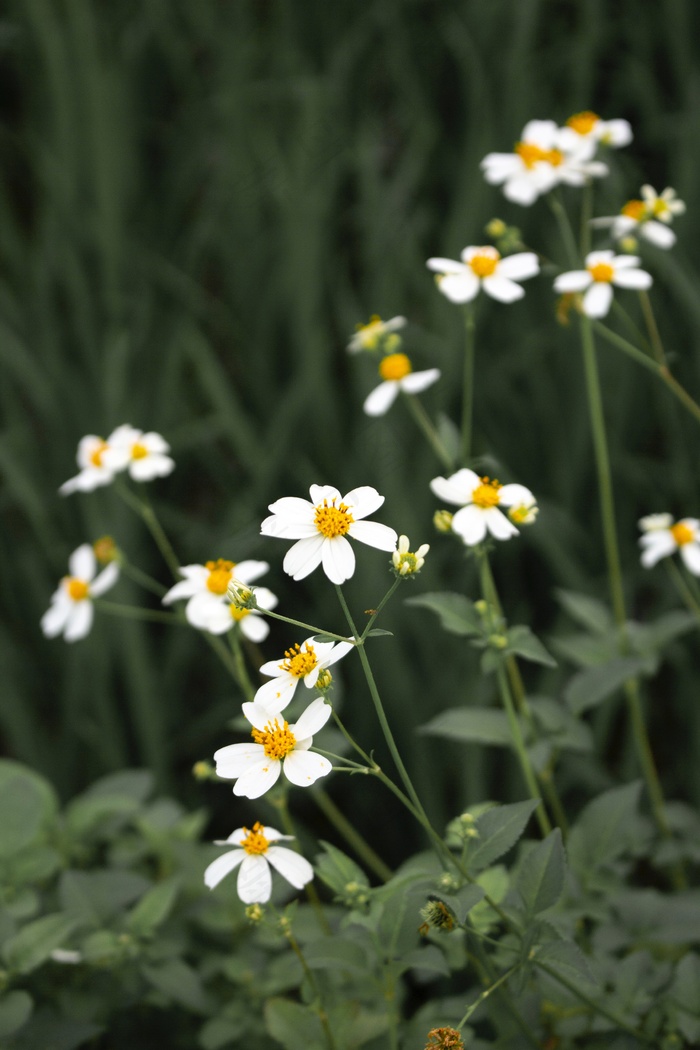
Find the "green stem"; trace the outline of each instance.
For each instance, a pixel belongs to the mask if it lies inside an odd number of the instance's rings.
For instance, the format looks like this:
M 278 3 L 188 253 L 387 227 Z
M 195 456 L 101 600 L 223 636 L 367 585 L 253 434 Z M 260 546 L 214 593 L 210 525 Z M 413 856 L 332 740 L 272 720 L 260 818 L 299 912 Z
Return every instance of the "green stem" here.
M 121 572 L 147 590 L 161 598 L 166 593 L 167 589 L 149 575 L 130 563 L 120 550 L 119 563 Z
M 461 435 L 461 450 L 462 464 L 466 466 L 471 456 L 474 382 L 475 339 L 475 318 L 473 304 L 465 306 L 465 336 L 463 374 L 462 412 Z
M 126 485 L 118 478 L 115 486 L 118 493 L 121 497 L 143 520 L 172 574 L 175 579 L 179 580 L 181 575 L 179 571 L 180 567 L 178 559 L 152 507 L 145 490 L 140 497 L 136 497 Z
M 339 809 L 323 788 L 316 786 L 310 795 L 324 815 L 350 846 L 361 861 L 383 882 L 389 881 L 393 875 L 392 871 Z
M 453 460 L 446 448 L 433 424 L 427 414 L 422 404 L 415 395 L 405 395 L 405 400 L 415 421 L 424 434 L 433 452 L 447 470 L 452 472 L 453 466 Z
M 372 627 L 378 616 L 397 588 L 401 583 L 405 577 L 397 576 L 377 607 L 372 613 L 371 617 L 361 635 L 359 641 L 363 643 Z
M 495 990 L 503 1009 L 509 1013 L 519 1028 L 528 1044 L 537 1050 L 541 1050 L 541 1043 L 534 1035 L 529 1026 L 510 996 L 506 995 L 501 988 L 495 987 L 498 980 L 495 976 L 489 957 L 483 950 L 481 945 L 477 942 L 473 947 L 472 959 L 480 973 L 482 981 L 490 980 L 490 989 Z
M 519 962 L 512 967 L 486 988 L 468 1009 L 462 1019 L 456 1027 L 456 1031 L 460 1031 L 482 1003 L 495 991 L 500 987 L 523 965 Z
M 547 194 L 547 200 L 558 224 L 570 265 L 575 269 L 579 268 L 579 257 L 578 250 L 572 228 L 565 210 L 557 194 L 554 191 Z
M 535 813 L 543 836 L 547 836 L 553 830 L 547 814 L 537 780 L 534 773 L 523 739 L 519 722 L 512 698 L 508 681 L 503 667 L 499 666 L 497 670 L 497 678 L 502 701 L 506 712 L 514 749 L 518 758 L 523 776 L 531 798 L 539 801 L 540 805 L 536 808 Z
M 665 560 L 667 570 L 678 593 L 688 609 L 700 623 L 700 603 L 693 594 L 682 574 L 675 563 L 670 557 Z
M 98 598 L 93 601 L 98 610 L 107 614 L 136 620 L 157 622 L 184 625 L 183 621 L 175 614 L 156 610 L 143 609 L 139 607 L 134 607 Z
M 642 309 L 654 356 L 660 367 L 666 367 L 666 357 L 663 345 L 653 311 L 650 298 L 646 290 L 640 290 L 639 295 Z
M 580 238 L 580 248 L 582 257 L 584 257 L 591 251 L 591 226 L 590 222 L 593 212 L 593 182 L 589 179 L 583 187 L 582 196 Z
M 232 654 L 226 646 L 220 636 L 211 634 L 207 632 L 200 632 L 206 641 L 224 665 L 235 681 L 241 688 L 244 693 L 245 691 L 242 684 L 239 679 L 238 669 Z
M 625 1020 L 605 1008 L 597 1001 L 590 998 L 575 984 L 562 976 L 560 972 L 535 959 L 535 964 L 552 978 L 565 987 L 592 1010 L 611 1022 L 617 1027 L 631 1035 L 635 1038 L 649 1045 L 658 1046 L 657 1041 L 629 1025 Z
M 288 806 L 288 792 L 286 786 L 274 804 L 280 815 L 285 834 L 289 835 L 295 840 L 291 847 L 295 852 L 302 854 L 298 842 L 298 838 Z M 321 929 L 327 937 L 331 935 L 331 928 L 323 908 L 315 886 L 312 881 L 305 885 L 305 892 L 308 900 L 314 910 Z
M 300 962 L 305 976 L 316 998 L 317 1003 L 315 1010 L 321 1023 L 330 1050 L 336 1050 L 336 1046 L 326 1011 L 323 1006 L 323 1002 L 320 990 L 313 973 L 307 963 L 300 947 L 293 934 L 288 920 L 284 920 L 281 924 L 284 935 Z
M 266 609 L 262 611 L 266 617 L 271 617 L 283 622 L 300 627 L 311 632 L 314 635 L 322 635 L 337 641 L 348 642 L 356 644 L 355 639 L 346 637 L 283 615 L 271 610 Z
M 233 655 L 238 681 L 245 696 L 248 701 L 253 701 L 256 691 L 251 681 L 247 671 L 244 654 L 242 649 L 239 629 L 235 626 L 229 633 L 229 643 Z

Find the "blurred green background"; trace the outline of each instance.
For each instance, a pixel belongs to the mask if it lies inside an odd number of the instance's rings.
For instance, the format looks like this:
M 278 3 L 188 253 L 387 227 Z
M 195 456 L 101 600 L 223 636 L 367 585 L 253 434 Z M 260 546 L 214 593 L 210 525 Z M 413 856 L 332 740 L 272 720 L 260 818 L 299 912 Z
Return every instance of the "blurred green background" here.
M 57 486 L 74 474 L 77 440 L 125 422 L 164 434 L 172 445 L 177 471 L 148 490 L 183 564 L 219 557 L 268 559 L 273 569 L 263 581 L 280 595 L 282 612 L 344 630 L 335 595 L 320 572 L 298 585 L 282 576 L 284 545 L 258 536 L 268 503 L 283 495 L 306 495 L 309 483 L 376 486 L 387 498 L 379 518 L 433 548 L 427 568 L 409 593 L 452 588 L 477 596 L 470 568 L 433 530 L 429 479 L 442 471 L 401 404 L 378 421 L 362 416 L 361 402 L 377 380 L 369 364 L 348 358 L 344 347 L 357 322 L 404 313 L 416 367 L 440 366 L 444 380 L 423 399 L 431 412 L 457 413 L 463 318 L 435 289 L 424 260 L 485 241 L 484 226 L 495 214 L 521 227 L 526 244 L 556 261 L 564 260 L 546 203 L 519 209 L 482 180 L 478 162 L 489 150 L 509 151 L 529 118 L 564 120 L 582 108 L 631 121 L 636 141 L 612 158 L 612 176 L 596 188 L 596 214 L 612 214 L 645 183 L 673 186 L 688 205 L 674 253 L 644 252 L 655 278 L 654 305 L 676 374 L 693 393 L 700 391 L 697 172 L 700 131 L 700 7 L 691 0 L 419 0 L 325 3 L 314 0 L 9 0 L 0 24 L 0 152 L 1 588 L 0 723 L 5 752 L 48 775 L 65 798 L 105 771 L 144 765 L 185 801 L 233 813 L 228 789 L 193 782 L 190 766 L 235 738 L 226 727 L 242 699 L 195 632 L 99 617 L 90 638 L 73 646 L 43 639 L 38 623 L 73 548 L 108 531 L 136 563 L 169 585 L 168 571 L 141 525 L 110 489 L 61 499 Z M 495 568 L 510 621 L 527 622 L 547 640 L 563 627 L 554 586 L 607 596 L 577 331 L 556 325 L 550 280 L 541 277 L 515 307 L 480 303 L 477 343 L 476 451 L 496 457 L 501 477 L 531 486 L 544 507 L 537 526 L 496 553 Z M 459 702 L 492 702 L 492 682 L 478 679 L 475 654 L 458 638 L 442 635 L 429 614 L 395 602 L 382 623 L 397 636 L 376 641 L 377 672 L 402 747 L 438 822 L 480 798 L 522 798 L 518 769 L 504 752 L 417 737 L 415 727 Z M 653 379 L 605 347 L 600 352 L 629 608 L 642 621 L 679 604 L 662 570 L 646 574 L 638 566 L 636 518 L 652 511 L 699 514 L 698 431 Z M 644 690 L 658 762 L 669 794 L 700 802 L 695 760 L 700 741 L 695 636 L 674 643 L 663 670 Z M 615 700 L 593 719 L 600 757 L 584 774 L 572 758 L 561 771 L 563 793 L 637 776 L 623 707 Z M 366 746 L 383 748 L 359 669 L 346 660 L 342 701 L 346 719 Z M 347 594 L 356 613 L 377 604 L 387 582 L 384 555 L 363 547 Z M 372 818 L 377 798 L 366 786 L 335 777 L 325 785 L 341 806 Z M 558 697 L 570 666 L 543 676 L 526 669 L 529 686 Z M 389 799 L 374 837 L 396 845 L 401 836 Z M 263 653 L 268 660 L 297 638 L 276 624 Z M 158 606 L 124 579 L 113 598 Z

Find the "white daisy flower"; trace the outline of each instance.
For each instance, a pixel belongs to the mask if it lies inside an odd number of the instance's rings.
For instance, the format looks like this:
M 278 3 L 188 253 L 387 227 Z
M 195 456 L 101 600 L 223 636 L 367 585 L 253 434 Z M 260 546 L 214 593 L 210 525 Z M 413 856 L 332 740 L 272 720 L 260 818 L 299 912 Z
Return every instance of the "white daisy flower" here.
M 377 314 L 371 316 L 370 321 L 365 325 L 357 324 L 355 333 L 347 345 L 347 350 L 354 353 L 362 351 L 374 351 L 380 348 L 389 351 L 397 346 L 401 339 L 394 334 L 406 325 L 406 318 L 402 316 L 397 316 L 384 322 Z
M 278 602 L 277 597 L 267 588 L 261 587 L 255 589 L 255 596 L 259 606 L 254 609 L 247 609 L 228 601 L 222 602 L 213 597 L 209 599 L 204 595 L 189 601 L 186 614 L 189 622 L 195 627 L 213 634 L 224 634 L 238 625 L 242 635 L 255 643 L 263 642 L 269 633 L 269 625 L 263 618 L 266 610 L 274 609 Z
M 644 534 L 640 538 L 639 542 L 643 550 L 640 563 L 646 568 L 650 568 L 663 558 L 669 556 L 678 551 L 687 569 L 695 575 L 700 576 L 700 519 L 686 518 L 675 522 L 671 514 L 655 514 L 642 518 L 638 523 Z
M 100 596 L 115 584 L 119 575 L 119 565 L 112 561 L 96 577 L 97 561 L 91 544 L 83 544 L 72 553 L 69 560 L 69 575 L 63 578 L 51 599 L 50 607 L 41 619 L 41 627 L 45 636 L 52 637 L 62 634 L 66 642 L 72 642 L 84 637 L 91 631 L 94 615 L 92 599 Z
M 100 486 L 110 484 L 114 477 L 115 471 L 104 462 L 104 454 L 109 447 L 109 442 L 96 435 L 87 435 L 80 439 L 76 457 L 80 472 L 61 485 L 58 490 L 60 494 L 67 495 L 77 491 L 91 491 Z
M 563 153 L 559 148 L 559 129 L 554 121 L 533 120 L 526 125 L 513 153 L 489 153 L 480 163 L 486 180 L 489 184 L 502 185 L 505 197 L 518 204 L 529 206 L 542 194 L 551 190 L 558 181 L 557 169 L 564 159 Z
M 610 250 L 590 252 L 585 259 L 585 270 L 569 271 L 561 274 L 554 279 L 554 290 L 560 293 L 584 292 L 582 308 L 586 315 L 593 318 L 606 317 L 611 305 L 613 296 L 613 286 L 630 289 L 645 290 L 651 286 L 652 278 L 648 273 L 638 268 L 640 258 L 630 255 L 616 255 Z
M 605 121 L 592 111 L 584 111 L 573 115 L 566 121 L 565 128 L 561 131 L 572 133 L 580 140 L 593 142 L 618 148 L 628 145 L 632 140 L 633 136 L 631 127 L 628 121 L 623 119 L 616 119 Z M 560 139 L 566 146 L 568 138 L 561 136 Z
M 440 275 L 437 279 L 438 289 L 452 302 L 465 303 L 473 300 L 482 288 L 491 297 L 501 302 L 510 303 L 523 297 L 524 291 L 517 283 L 539 274 L 539 264 L 536 254 L 531 252 L 518 253 L 502 258 L 495 246 L 469 246 L 461 252 L 461 262 L 436 256 L 427 260 L 427 266 Z
M 416 394 L 426 389 L 440 378 L 440 369 L 434 368 L 417 372 L 413 372 L 411 361 L 405 353 L 392 353 L 383 357 L 379 365 L 379 373 L 383 382 L 370 393 L 363 405 L 364 412 L 371 416 L 379 416 L 385 414 L 392 405 L 400 391 L 409 394 Z
M 362 486 L 352 490 L 343 497 L 335 487 L 312 485 L 310 489 L 311 502 L 297 497 L 285 497 L 268 506 L 273 513 L 261 523 L 261 534 L 284 539 L 298 539 L 285 555 L 283 569 L 296 580 L 304 579 L 320 564 L 332 583 L 341 584 L 353 575 L 355 567 L 355 556 L 346 535 L 381 550 L 390 551 L 395 547 L 397 535 L 393 529 L 377 522 L 361 520 L 381 506 L 385 499 L 371 486 Z
M 252 734 L 254 742 L 228 745 L 215 752 L 216 774 L 223 779 L 235 779 L 234 794 L 252 799 L 261 796 L 276 783 L 282 771 L 290 782 L 301 787 L 308 787 L 319 778 L 330 773 L 332 766 L 328 759 L 309 750 L 313 742 L 313 737 L 326 723 L 331 714 L 331 707 L 319 696 L 306 709 L 295 724 L 291 725 L 256 702 L 242 704 L 243 713 L 253 726 Z
M 108 447 L 103 454 L 103 459 L 106 466 L 114 472 L 127 470 L 134 481 L 142 482 L 167 475 L 175 468 L 175 462 L 168 454 L 170 447 L 162 436 L 154 432 L 145 433 L 129 425 L 122 425 L 115 430 L 109 438 Z
M 256 691 L 254 702 L 264 707 L 272 714 L 277 714 L 287 707 L 294 695 L 298 683 L 303 680 L 305 686 L 310 689 L 317 684 L 320 673 L 345 656 L 354 646 L 349 642 L 320 642 L 311 637 L 300 644 L 296 644 L 290 649 L 286 650 L 282 661 L 276 660 L 269 661 L 260 667 L 260 673 L 272 679 L 264 684 Z M 328 681 L 330 676 L 325 674 L 324 679 Z
M 425 561 L 425 556 L 431 547 L 427 544 L 423 544 L 414 552 L 410 552 L 410 543 L 407 535 L 400 535 L 396 549 L 392 555 L 392 563 L 395 570 L 399 575 L 404 576 L 416 573 L 420 571 L 424 565 Z
M 270 865 L 276 869 L 295 889 L 302 889 L 313 877 L 313 868 L 306 859 L 296 852 L 275 843 L 293 840 L 293 836 L 285 835 L 273 828 L 256 822 L 250 830 L 244 827 L 236 829 L 226 840 L 217 841 L 216 845 L 233 845 L 237 848 L 221 855 L 206 868 L 203 878 L 207 887 L 213 888 L 226 876 L 239 867 L 237 890 L 240 899 L 244 904 L 265 903 L 270 900 L 272 884 Z
M 461 508 L 452 517 L 451 527 L 469 547 L 481 543 L 489 533 L 496 539 L 506 540 L 518 534 L 518 529 L 500 508 L 525 505 L 531 509 L 535 503 L 535 498 L 530 490 L 519 484 L 501 485 L 497 480 L 479 476 L 469 468 L 462 468 L 448 478 L 438 477 L 430 482 L 431 490 L 440 498 Z
M 247 560 L 237 563 L 224 559 L 208 561 L 203 565 L 195 564 L 180 567 L 179 572 L 185 578 L 173 586 L 161 599 L 166 606 L 179 599 L 188 599 L 185 614 L 188 621 L 192 626 L 216 633 L 224 633 L 235 620 L 233 612 L 229 613 L 223 604 L 227 602 L 227 590 L 235 574 L 237 580 L 246 584 L 251 583 L 269 570 L 269 564 L 263 561 Z M 259 589 L 263 592 L 262 609 L 273 608 L 277 601 L 276 597 L 264 589 Z M 209 624 L 216 624 L 221 629 L 215 630 Z M 222 622 L 226 622 L 226 627 L 221 627 Z M 252 631 L 260 631 L 255 626 Z M 242 625 L 245 618 L 241 618 Z
M 597 218 L 591 221 L 592 226 L 600 228 L 610 227 L 612 239 L 619 240 L 632 235 L 640 235 L 658 248 L 669 249 L 676 243 L 676 234 L 668 227 L 675 215 L 682 214 L 685 210 L 684 202 L 676 198 L 675 190 L 667 188 L 658 196 L 651 186 L 645 184 L 641 189 L 641 198 L 627 201 L 621 210 L 620 215 Z

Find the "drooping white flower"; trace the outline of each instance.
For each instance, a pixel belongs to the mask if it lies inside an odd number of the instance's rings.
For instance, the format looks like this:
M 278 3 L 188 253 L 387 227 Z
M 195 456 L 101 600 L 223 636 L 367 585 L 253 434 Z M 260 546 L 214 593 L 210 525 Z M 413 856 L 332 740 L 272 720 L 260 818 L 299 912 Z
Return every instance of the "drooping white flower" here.
M 40 621 L 44 636 L 54 637 L 62 633 L 65 641 L 72 642 L 85 637 L 90 631 L 94 617 L 93 598 L 99 597 L 115 584 L 119 575 L 119 565 L 112 561 L 96 577 L 97 563 L 94 551 L 90 544 L 83 544 L 72 553 L 69 559 L 69 575 L 63 578 L 51 599 L 51 605 Z
M 215 598 L 209 599 L 205 596 L 189 600 L 186 615 L 189 622 L 195 627 L 213 634 L 224 634 L 238 625 L 240 632 L 251 641 L 258 643 L 264 640 L 269 634 L 269 625 L 263 618 L 266 610 L 274 609 L 278 602 L 277 598 L 268 588 L 260 587 L 254 591 L 258 607 L 251 609 L 242 608 L 238 605 L 227 600 L 222 602 Z
M 604 120 L 592 111 L 583 111 L 569 117 L 559 141 L 566 147 L 568 143 L 567 134 L 573 134 L 578 140 L 589 141 L 617 148 L 624 147 L 632 141 L 633 136 L 631 126 L 627 120 L 623 119 Z
M 357 325 L 355 332 L 347 346 L 348 351 L 354 353 L 362 351 L 375 351 L 381 348 L 386 352 L 391 352 L 396 349 L 401 339 L 394 334 L 406 325 L 406 318 L 402 316 L 397 316 L 384 322 L 377 314 L 371 316 L 370 321 L 365 325 Z
M 256 691 L 254 701 L 276 715 L 287 707 L 293 697 L 299 681 L 303 681 L 305 686 L 310 689 L 316 685 L 320 674 L 347 654 L 355 646 L 349 642 L 320 642 L 311 637 L 300 644 L 296 644 L 285 652 L 282 661 L 276 660 L 268 661 L 260 667 L 260 673 L 271 678 Z
M 517 527 L 500 508 L 526 506 L 532 511 L 536 499 L 530 490 L 519 484 L 501 485 L 497 480 L 479 476 L 469 468 L 462 468 L 448 478 L 438 477 L 430 482 L 431 490 L 440 498 L 449 503 L 459 505 L 460 509 L 452 516 L 451 527 L 469 547 L 478 544 L 489 534 L 499 540 L 506 540 L 519 533 Z
M 379 416 L 385 414 L 394 402 L 400 390 L 407 394 L 416 394 L 426 389 L 440 378 L 440 370 L 436 368 L 414 372 L 410 360 L 406 354 L 398 352 L 385 355 L 379 363 L 379 374 L 383 381 L 367 397 L 363 406 L 365 413 L 371 416 Z
M 217 845 L 235 845 L 235 849 L 222 854 L 207 867 L 204 873 L 206 887 L 213 888 L 226 876 L 239 867 L 237 890 L 240 899 L 244 904 L 265 903 L 270 900 L 272 885 L 270 866 L 274 867 L 295 889 L 302 889 L 313 877 L 313 867 L 297 852 L 276 844 L 282 841 L 291 841 L 294 837 L 283 834 L 271 827 L 256 822 L 250 830 L 244 827 L 238 828 L 225 840 L 216 842 Z
M 175 461 L 169 456 L 170 446 L 162 436 L 154 432 L 145 433 L 129 425 L 125 424 L 117 428 L 109 438 L 108 447 L 103 454 L 103 461 L 108 468 L 115 472 L 127 470 L 133 480 L 141 482 L 168 475 L 175 468 Z
M 104 454 L 109 446 L 109 442 L 96 435 L 87 435 L 80 439 L 76 457 L 80 472 L 62 484 L 58 490 L 61 495 L 67 495 L 77 491 L 87 492 L 111 483 L 114 477 L 115 471 L 104 462 Z
M 427 544 L 423 544 L 414 552 L 410 552 L 410 543 L 407 535 L 400 535 L 396 549 L 392 555 L 392 564 L 397 574 L 403 576 L 414 574 L 421 570 L 425 562 L 425 556 L 431 547 Z
M 301 787 L 308 787 L 321 777 L 330 773 L 332 766 L 328 759 L 309 750 L 313 742 L 313 735 L 323 728 L 331 714 L 331 707 L 319 696 L 306 709 L 295 724 L 291 725 L 256 702 L 242 704 L 243 713 L 253 726 L 252 734 L 254 742 L 229 745 L 217 750 L 214 755 L 217 775 L 223 779 L 236 780 L 233 791 L 235 795 L 256 799 L 273 787 L 282 772 L 291 783 Z
M 596 218 L 591 221 L 592 226 L 600 228 L 610 227 L 613 239 L 620 240 L 626 237 L 640 235 L 658 248 L 669 249 L 676 243 L 676 234 L 668 227 L 675 215 L 683 214 L 685 210 L 685 203 L 676 197 L 675 190 L 667 187 L 659 196 L 650 185 L 646 184 L 641 189 L 641 198 L 627 201 L 619 215 Z
M 452 302 L 465 303 L 473 300 L 481 289 L 491 297 L 501 302 L 510 303 L 523 297 L 524 291 L 517 282 L 533 277 L 539 273 L 539 264 L 536 254 L 531 252 L 518 253 L 502 258 L 495 246 L 469 246 L 461 252 L 461 262 L 441 257 L 434 257 L 427 260 L 427 266 L 440 275 L 437 279 L 438 289 Z
M 666 513 L 644 516 L 638 523 L 643 533 L 639 541 L 643 551 L 641 558 L 642 565 L 646 568 L 652 567 L 660 560 L 678 551 L 687 569 L 695 575 L 700 576 L 700 520 L 693 518 L 686 518 L 674 523 L 673 516 Z
M 284 570 L 296 580 L 302 580 L 320 565 L 332 583 L 341 584 L 353 575 L 355 567 L 355 556 L 347 536 L 381 550 L 392 551 L 398 534 L 392 529 L 378 522 L 361 520 L 381 506 L 385 499 L 371 486 L 361 486 L 342 496 L 337 488 L 330 486 L 311 485 L 310 490 L 311 502 L 297 497 L 283 497 L 268 507 L 272 514 L 261 523 L 261 534 L 278 538 L 299 540 L 288 550 L 283 563 Z
M 640 261 L 639 257 L 628 255 L 616 255 L 610 250 L 590 252 L 585 259 L 585 269 L 565 272 L 555 277 L 554 290 L 560 293 L 584 292 L 582 307 L 584 313 L 589 317 L 598 318 L 606 316 L 610 308 L 613 297 L 613 286 L 629 289 L 646 290 L 652 285 L 652 278 L 647 272 L 638 268 Z
M 224 633 L 237 618 L 224 607 L 227 603 L 227 589 L 234 576 L 242 583 L 249 584 L 269 570 L 269 564 L 263 561 L 247 560 L 237 563 L 223 559 L 208 561 L 204 565 L 194 564 L 180 567 L 179 572 L 185 578 L 173 586 L 164 596 L 162 602 L 167 605 L 181 599 L 188 599 L 185 614 L 188 621 L 192 626 L 216 633 Z M 262 588 L 255 595 L 262 593 L 260 604 L 262 609 L 273 608 L 278 599 L 270 592 Z M 268 633 L 265 629 L 265 634 L 252 640 L 258 641 Z M 241 617 L 241 625 L 247 618 Z M 249 626 L 246 632 L 251 638 Z M 252 629 L 259 632 L 257 625 Z M 209 625 L 219 626 L 218 630 Z M 261 626 L 266 627 L 261 620 Z

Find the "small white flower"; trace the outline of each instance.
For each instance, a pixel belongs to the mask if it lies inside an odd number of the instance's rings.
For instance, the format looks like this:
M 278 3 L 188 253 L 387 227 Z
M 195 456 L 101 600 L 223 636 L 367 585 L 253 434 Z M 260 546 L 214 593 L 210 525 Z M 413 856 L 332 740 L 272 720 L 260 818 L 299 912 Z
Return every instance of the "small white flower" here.
M 104 454 L 109 447 L 109 442 L 96 435 L 87 435 L 79 441 L 76 459 L 80 470 L 79 474 L 71 478 L 61 485 L 58 491 L 63 495 L 67 495 L 77 491 L 87 492 L 104 485 L 110 484 L 113 480 L 115 471 L 104 462 Z
M 392 553 L 392 561 L 394 568 L 399 575 L 403 576 L 413 574 L 419 572 L 422 568 L 425 562 L 425 556 L 431 547 L 427 544 L 421 545 L 415 552 L 411 552 L 409 540 L 406 535 L 401 535 L 398 541 L 396 550 Z
M 497 480 L 479 476 L 470 469 L 462 468 L 448 478 L 438 477 L 430 482 L 431 490 L 440 498 L 461 508 L 452 517 L 451 527 L 469 547 L 481 543 L 489 532 L 495 539 L 506 540 L 518 534 L 518 530 L 500 508 L 524 505 L 532 510 L 536 500 L 530 490 L 519 484 L 501 485 Z
M 411 362 L 406 354 L 398 352 L 385 355 L 379 363 L 379 374 L 383 381 L 370 394 L 366 399 L 363 406 L 365 413 L 371 416 L 379 416 L 385 414 L 392 405 L 400 391 L 409 394 L 416 394 L 426 389 L 440 378 L 440 369 L 434 368 L 417 372 L 413 372 Z
M 238 867 L 237 891 L 240 899 L 244 904 L 265 903 L 270 900 L 272 884 L 270 865 L 276 869 L 295 889 L 302 889 L 313 877 L 313 869 L 307 860 L 294 851 L 274 843 L 292 840 L 292 836 L 285 835 L 273 828 L 256 822 L 251 830 L 244 827 L 236 829 L 225 841 L 216 841 L 217 845 L 233 845 L 237 848 L 221 855 L 206 868 L 203 878 L 207 887 L 213 888 L 225 877 Z
M 269 570 L 269 563 L 261 561 L 249 560 L 237 563 L 223 559 L 207 561 L 204 565 L 194 564 L 180 567 L 179 572 L 185 578 L 173 586 L 164 596 L 162 602 L 167 605 L 181 599 L 188 599 L 185 614 L 188 621 L 192 626 L 215 633 L 225 633 L 237 618 L 223 606 L 227 601 L 227 590 L 234 576 L 242 583 L 249 584 Z M 260 589 L 262 596 L 260 603 L 262 609 L 274 608 L 277 598 L 265 589 Z M 256 624 L 252 631 L 259 632 L 260 628 Z M 251 638 L 249 626 L 246 634 Z M 245 618 L 240 621 L 243 626 Z M 260 637 L 251 639 L 258 641 Z M 260 626 L 267 627 L 261 622 Z
M 695 575 L 700 576 L 700 520 L 692 518 L 682 519 L 675 523 L 671 514 L 653 514 L 640 519 L 639 526 L 644 533 L 640 538 L 639 542 L 643 550 L 640 563 L 646 568 L 652 567 L 661 559 L 678 551 L 687 569 Z
M 245 609 L 227 600 L 223 602 L 215 599 L 192 599 L 188 605 L 186 615 L 190 623 L 195 627 L 213 634 L 223 634 L 238 625 L 241 633 L 251 641 L 258 643 L 266 639 L 269 633 L 269 625 L 263 618 L 266 610 L 274 609 L 278 602 L 277 598 L 268 588 L 260 587 L 254 591 L 259 608 Z
M 639 235 L 661 249 L 670 249 L 676 242 L 675 233 L 668 227 L 675 215 L 682 214 L 685 210 L 685 203 L 678 199 L 673 189 L 667 188 L 658 196 L 649 184 L 641 187 L 641 198 L 627 201 L 619 215 L 597 218 L 591 221 L 592 226 L 600 228 L 610 227 L 613 240 L 621 240 L 632 235 Z
M 310 489 L 311 502 L 297 497 L 284 497 L 268 506 L 273 513 L 261 523 L 261 534 L 274 537 L 299 540 L 288 550 L 283 563 L 284 570 L 296 580 L 302 580 L 321 564 L 330 581 L 340 585 L 353 575 L 355 567 L 355 556 L 346 535 L 381 550 L 390 551 L 394 548 L 398 534 L 392 529 L 378 522 L 361 520 L 381 506 L 385 499 L 371 486 L 362 486 L 352 490 L 343 497 L 335 487 L 312 485 Z
M 323 728 L 331 714 L 331 707 L 319 696 L 306 709 L 295 724 L 291 725 L 256 702 L 242 704 L 243 713 L 253 726 L 252 734 L 254 742 L 229 745 L 217 750 L 214 755 L 217 775 L 224 779 L 236 779 L 233 794 L 253 799 L 261 796 L 276 783 L 282 771 L 290 782 L 305 788 L 332 771 L 332 765 L 324 756 L 309 751 L 313 741 L 313 735 Z
M 320 642 L 311 637 L 285 651 L 283 660 L 268 661 L 260 667 L 260 673 L 272 679 L 264 684 L 256 691 L 254 702 L 264 707 L 273 714 L 277 714 L 287 707 L 294 695 L 298 683 L 301 679 L 307 688 L 313 688 L 317 683 L 320 672 L 325 670 L 346 655 L 354 646 L 349 642 Z
M 109 439 L 108 446 L 103 455 L 103 461 L 108 468 L 115 472 L 127 470 L 133 480 L 141 482 L 167 475 L 175 468 L 175 462 L 168 454 L 170 447 L 162 436 L 154 432 L 145 433 L 129 425 L 122 425 L 113 432 Z
M 510 303 L 523 297 L 524 291 L 517 283 L 539 274 L 539 264 L 536 254 L 531 252 L 518 253 L 502 258 L 497 249 L 491 246 L 469 246 L 461 252 L 461 262 L 436 256 L 427 260 L 427 266 L 440 275 L 437 279 L 438 288 L 452 302 L 465 303 L 473 300 L 481 289 L 491 297 L 501 302 Z
M 502 185 L 505 197 L 515 203 L 527 206 L 532 205 L 540 195 L 552 189 L 559 180 L 557 169 L 564 161 L 563 151 L 559 148 L 560 133 L 555 121 L 532 120 L 526 125 L 513 153 L 489 153 L 480 163 L 486 180 L 489 184 Z
M 83 544 L 72 553 L 69 560 L 70 575 L 63 578 L 51 599 L 51 605 L 40 621 L 44 636 L 54 637 L 62 633 L 65 641 L 72 642 L 85 637 L 90 631 L 94 617 L 93 598 L 99 597 L 115 584 L 119 575 L 119 565 L 115 562 L 109 563 L 101 573 L 96 576 L 97 562 L 92 545 Z
M 568 118 L 560 140 L 565 147 L 569 144 L 565 134 L 574 134 L 578 140 L 588 141 L 618 148 L 626 146 L 631 142 L 633 137 L 631 127 L 628 121 L 623 119 L 604 120 L 592 111 L 583 111 Z
M 534 524 L 539 512 L 539 508 L 534 498 L 529 502 L 524 502 L 512 505 L 508 511 L 508 516 L 512 523 L 520 527 Z
M 554 290 L 560 293 L 584 292 L 582 308 L 586 315 L 593 318 L 606 317 L 611 305 L 613 296 L 612 286 L 629 289 L 646 290 L 652 285 L 652 278 L 647 272 L 638 268 L 640 258 L 630 255 L 616 255 L 610 250 L 591 252 L 585 257 L 585 270 L 569 271 L 561 274 L 554 279 Z
M 394 334 L 406 325 L 406 318 L 402 316 L 397 316 L 384 322 L 377 314 L 371 316 L 369 323 L 365 325 L 356 325 L 356 331 L 347 345 L 347 350 L 353 353 L 364 351 L 374 351 L 380 348 L 388 352 L 396 348 L 400 342 L 400 338 Z

